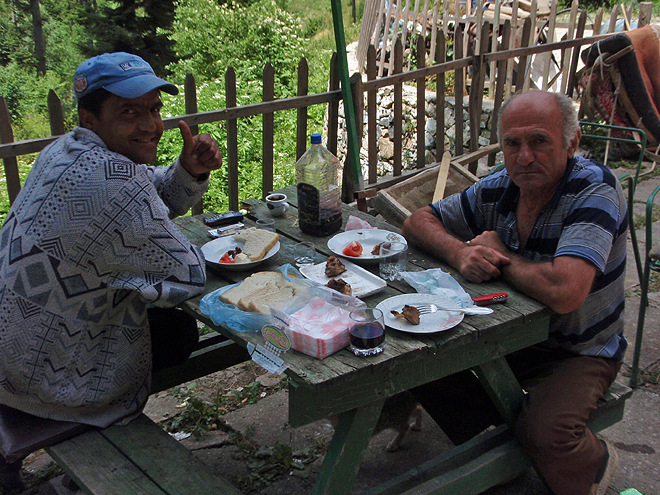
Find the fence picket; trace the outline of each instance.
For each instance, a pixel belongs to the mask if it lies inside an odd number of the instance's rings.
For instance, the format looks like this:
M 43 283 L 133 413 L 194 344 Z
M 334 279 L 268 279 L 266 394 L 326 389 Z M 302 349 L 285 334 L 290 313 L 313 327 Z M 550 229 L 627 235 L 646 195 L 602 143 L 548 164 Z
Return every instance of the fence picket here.
M 228 193 L 229 209 L 236 211 L 239 209 L 238 169 L 238 145 L 237 118 L 232 118 L 227 120 L 227 159 L 228 181 Z M 237 107 L 236 75 L 234 69 L 230 65 L 225 74 L 225 86 L 226 108 Z
M 424 168 L 425 164 L 425 144 L 426 118 L 425 105 L 426 101 L 425 94 L 426 90 L 425 77 L 421 77 L 417 79 L 417 98 L 416 102 L 417 106 L 416 118 L 417 128 L 417 137 L 416 164 L 417 168 Z M 417 53 L 425 53 L 426 39 L 424 36 L 418 36 L 417 41 Z M 418 68 L 425 68 L 425 57 L 418 57 Z
M 49 117 L 50 128 L 52 136 L 57 136 L 65 134 L 65 130 L 62 107 L 60 100 L 54 91 L 50 88 L 47 98 L 47 102 Z
M 378 178 L 377 174 L 378 154 L 379 149 L 378 144 L 377 127 L 377 89 L 367 90 L 367 114 L 368 164 L 368 184 L 375 184 Z M 366 74 L 367 80 L 374 81 L 377 77 L 376 54 L 375 46 L 371 45 L 367 53 L 367 70 Z
M 393 139 L 394 147 L 394 152 L 393 175 L 396 176 L 401 175 L 402 169 L 402 144 L 403 116 L 402 105 L 403 83 L 394 83 L 394 135 Z M 394 74 L 400 74 L 403 70 L 403 44 L 401 38 L 397 38 L 394 50 Z
M 464 81 L 464 67 L 455 68 L 454 86 L 455 104 L 455 156 L 463 155 L 463 130 L 464 126 L 463 109 Z M 463 58 L 463 27 L 460 23 L 456 23 L 454 35 L 454 53 L 455 59 L 459 60 Z
M 274 112 L 267 112 L 263 114 L 262 123 L 262 155 L 263 159 L 262 164 L 262 197 L 264 200 L 266 195 L 273 191 L 274 159 Z M 274 100 L 274 69 L 271 63 L 265 63 L 263 74 L 263 91 L 262 100 L 265 102 Z
M 436 84 L 436 161 L 438 161 L 445 151 L 444 133 L 445 125 L 445 104 L 446 82 L 445 73 L 443 72 L 437 75 Z M 435 57 L 436 64 L 444 63 L 446 60 L 446 50 L 445 48 L 446 38 L 441 30 L 437 37 L 437 41 Z
M 304 153 L 308 147 L 308 124 L 307 107 L 301 107 L 297 109 L 296 160 L 298 160 Z M 306 59 L 302 57 L 298 65 L 297 96 L 308 96 L 308 77 L 309 71 Z

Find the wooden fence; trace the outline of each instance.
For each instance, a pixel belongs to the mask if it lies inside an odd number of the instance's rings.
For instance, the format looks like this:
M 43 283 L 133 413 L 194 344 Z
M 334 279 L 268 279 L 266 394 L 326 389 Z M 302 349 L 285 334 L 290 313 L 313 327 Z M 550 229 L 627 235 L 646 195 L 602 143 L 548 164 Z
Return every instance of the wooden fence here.
M 427 67 L 422 56 L 416 69 L 404 71 L 403 38 L 397 39 L 394 45 L 393 68 L 390 75 L 378 77 L 376 49 L 372 44 L 367 51 L 366 81 L 357 73 L 350 77 L 358 132 L 358 143 L 362 143 L 363 133 L 367 132 L 367 171 L 364 190 L 356 192 L 349 162 L 344 164 L 343 200 L 349 202 L 373 195 L 377 189 L 404 179 L 402 159 L 403 114 L 402 101 L 402 84 L 416 82 L 418 108 L 424 108 L 427 79 L 435 77 L 437 128 L 435 157 L 438 162 L 444 153 L 444 113 L 447 73 L 453 72 L 455 100 L 459 106 L 469 94 L 468 112 L 470 125 L 463 122 L 463 112 L 456 111 L 456 126 L 455 156 L 477 152 L 487 67 L 496 84 L 492 93 L 496 113 L 508 89 L 527 90 L 528 61 L 531 57 L 558 50 L 571 62 L 566 92 L 575 96 L 575 67 L 581 47 L 605 36 L 584 38 L 580 29 L 573 39 L 491 52 L 487 34 L 492 28 L 489 22 L 482 24 L 479 50 L 468 57 L 462 53 L 464 25 L 459 22 L 452 33 L 455 60 L 446 61 L 446 37 L 441 29 L 435 35 L 435 63 Z M 336 58 L 331 63 L 329 90 L 319 94 L 307 94 L 307 64 L 303 58 L 298 66 L 298 96 L 274 100 L 274 73 L 271 65 L 266 63 L 263 80 L 263 103 L 237 106 L 235 73 L 231 67 L 226 71 L 226 108 L 204 112 L 197 112 L 195 84 L 192 75 L 188 76 L 185 83 L 186 115 L 163 120 L 167 129 L 175 128 L 179 120 L 185 120 L 195 132 L 199 124 L 226 121 L 227 133 L 227 155 L 225 159 L 229 177 L 228 195 L 230 209 L 239 209 L 237 119 L 263 114 L 262 144 L 263 148 L 262 191 L 269 192 L 273 185 L 273 114 L 278 111 L 297 109 L 297 157 L 301 157 L 307 146 L 307 108 L 314 105 L 328 105 L 327 147 L 337 153 L 341 93 Z M 11 203 L 20 190 L 16 156 L 38 152 L 64 132 L 61 109 L 56 95 L 51 92 L 49 103 L 52 137 L 14 143 L 10 117 L 4 98 L 0 102 L 0 156 L 4 162 L 5 175 Z M 388 86 L 393 87 L 394 99 L 393 120 L 394 166 L 393 177 L 383 179 L 377 176 L 378 155 L 376 119 L 376 99 L 378 90 Z M 425 166 L 425 112 L 419 111 L 416 117 L 416 133 L 417 153 L 415 169 L 420 172 Z M 507 19 L 502 26 L 502 40 L 498 47 L 507 46 L 512 32 L 511 23 Z M 417 37 L 418 49 L 422 50 L 429 38 Z M 469 67 L 471 71 L 470 89 L 466 91 L 466 72 Z M 472 173 L 476 170 L 477 162 L 464 159 Z M 469 133 L 469 150 L 464 149 L 464 132 Z M 491 143 L 497 142 L 494 128 L 487 137 Z M 524 22 L 524 29 L 531 30 L 531 18 Z M 579 23 L 586 17 L 584 12 Z

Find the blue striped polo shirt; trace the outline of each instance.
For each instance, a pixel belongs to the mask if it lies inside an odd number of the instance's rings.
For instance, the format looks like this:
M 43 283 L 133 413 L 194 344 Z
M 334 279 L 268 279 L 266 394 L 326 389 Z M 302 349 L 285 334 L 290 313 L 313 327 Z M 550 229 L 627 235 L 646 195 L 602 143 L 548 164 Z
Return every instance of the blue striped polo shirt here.
M 552 200 L 540 213 L 524 247 L 520 243 L 515 212 L 520 189 L 513 183 L 505 169 L 484 178 L 466 190 L 431 205 L 434 212 L 452 234 L 463 240 L 470 239 L 485 231 L 496 231 L 510 251 L 534 262 L 548 262 L 559 256 L 569 255 L 583 258 L 594 264 L 598 270 L 592 289 L 585 302 L 578 310 L 565 314 L 555 314 L 551 317 L 550 339 L 544 344 L 553 348 L 561 347 L 577 354 L 604 357 L 622 360 L 628 343 L 623 336 L 625 295 L 624 288 L 626 257 L 626 235 L 628 226 L 627 205 L 623 190 L 617 179 L 608 168 L 594 161 L 578 157 L 569 160 L 561 183 Z

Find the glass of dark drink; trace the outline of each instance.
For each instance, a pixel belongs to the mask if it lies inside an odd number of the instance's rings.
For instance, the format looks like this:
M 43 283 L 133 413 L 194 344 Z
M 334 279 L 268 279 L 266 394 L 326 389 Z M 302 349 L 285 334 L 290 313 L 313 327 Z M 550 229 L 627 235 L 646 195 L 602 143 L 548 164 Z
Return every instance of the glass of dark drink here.
M 354 310 L 350 314 L 350 326 L 349 331 L 350 347 L 356 356 L 367 356 L 376 355 L 382 352 L 384 348 L 385 334 L 385 329 L 383 313 L 381 310 L 374 308 L 363 308 Z

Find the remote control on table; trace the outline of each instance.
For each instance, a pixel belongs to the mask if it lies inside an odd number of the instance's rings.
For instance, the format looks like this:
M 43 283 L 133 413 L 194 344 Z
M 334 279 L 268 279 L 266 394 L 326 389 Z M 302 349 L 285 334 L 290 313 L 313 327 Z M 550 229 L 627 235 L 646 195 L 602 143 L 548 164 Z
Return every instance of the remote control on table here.
M 243 214 L 239 212 L 234 211 L 230 211 L 224 213 L 211 215 L 203 220 L 206 225 L 210 227 L 215 227 L 223 225 L 227 225 L 239 222 L 243 220 Z

